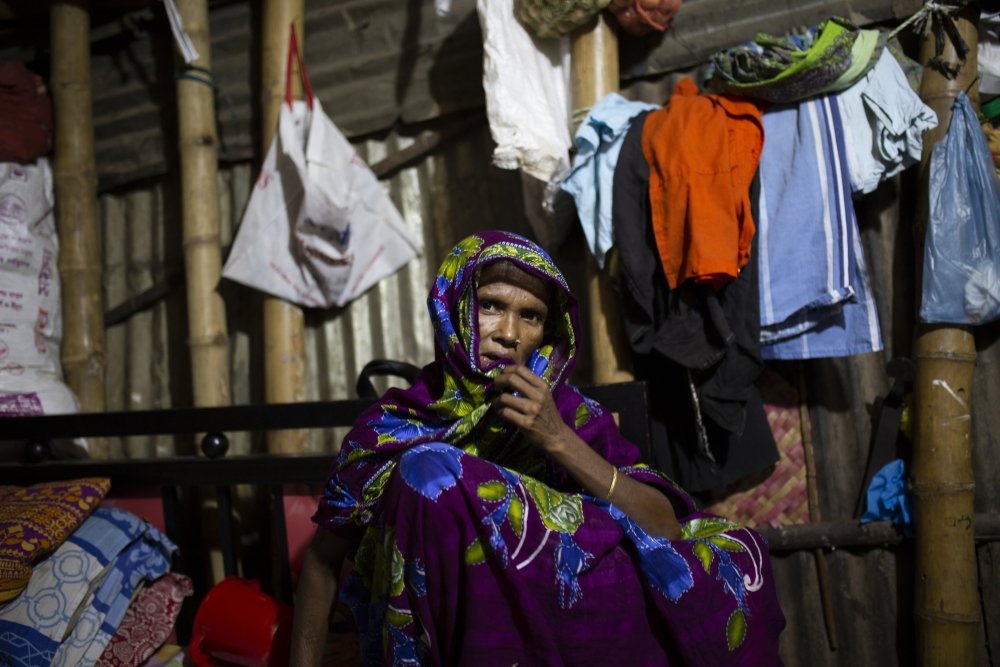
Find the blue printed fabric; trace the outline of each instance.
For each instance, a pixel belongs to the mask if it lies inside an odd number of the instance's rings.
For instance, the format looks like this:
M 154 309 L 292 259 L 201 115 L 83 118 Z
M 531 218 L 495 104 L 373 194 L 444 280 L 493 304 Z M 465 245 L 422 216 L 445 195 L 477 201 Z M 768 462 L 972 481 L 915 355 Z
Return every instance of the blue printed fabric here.
M 883 346 L 851 195 L 840 115 L 834 97 L 824 96 L 792 106 L 774 107 L 763 114 L 765 141 L 760 164 L 760 195 L 757 225 L 759 252 L 761 327 L 761 352 L 763 359 L 802 359 L 844 356 L 880 350 Z
M 154 580 L 168 571 L 175 545 L 158 530 L 129 512 L 114 507 L 100 506 L 50 557 L 36 567 L 25 591 L 0 612 L 0 653 L 12 667 L 86 667 L 95 663 L 116 631 L 135 593 L 144 582 Z

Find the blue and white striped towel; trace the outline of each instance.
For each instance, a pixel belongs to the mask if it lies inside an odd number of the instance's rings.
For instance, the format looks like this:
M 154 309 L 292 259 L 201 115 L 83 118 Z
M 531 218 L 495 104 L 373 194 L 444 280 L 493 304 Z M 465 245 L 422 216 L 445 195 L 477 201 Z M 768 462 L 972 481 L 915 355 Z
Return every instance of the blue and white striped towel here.
M 871 292 L 848 177 L 841 121 L 834 97 L 824 96 L 793 106 L 775 107 L 763 114 L 765 142 L 760 163 L 761 189 L 757 225 L 760 280 L 762 358 L 767 359 L 802 359 L 851 355 L 882 349 L 882 345 L 876 309 Z

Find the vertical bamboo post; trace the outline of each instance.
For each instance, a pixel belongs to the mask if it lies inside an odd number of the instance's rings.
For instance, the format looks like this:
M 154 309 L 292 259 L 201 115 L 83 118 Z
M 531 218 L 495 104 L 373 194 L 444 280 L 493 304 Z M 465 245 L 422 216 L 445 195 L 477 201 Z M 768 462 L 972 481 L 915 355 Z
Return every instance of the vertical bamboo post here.
M 130 296 L 126 283 L 128 253 L 126 244 L 127 230 L 122 199 L 118 197 L 106 197 L 101 201 L 100 210 L 101 235 L 104 240 L 102 266 L 105 301 L 110 304 L 120 304 Z M 105 381 L 106 410 L 119 411 L 125 409 L 127 390 L 126 372 L 127 364 L 122 354 L 116 354 L 106 358 Z M 108 349 L 123 350 L 127 348 L 126 326 L 122 323 L 105 328 L 105 342 Z M 123 438 L 108 439 L 108 458 L 123 458 Z
M 918 325 L 915 345 L 916 373 L 915 394 L 916 422 L 912 468 L 915 526 L 915 613 L 918 664 L 924 666 L 975 665 L 979 610 L 973 519 L 974 481 L 970 445 L 972 386 L 976 354 L 973 336 L 967 327 Z M 979 98 L 975 89 L 978 3 L 971 3 L 955 15 L 955 24 L 971 50 L 953 80 L 926 66 L 920 89 L 921 98 L 937 112 L 939 125 L 924 137 L 917 216 L 915 223 L 917 254 L 917 294 L 922 284 L 921 266 L 927 220 L 929 158 L 935 143 L 945 135 L 950 124 L 952 103 L 959 92 L 966 90 L 974 101 Z M 935 53 L 935 38 L 931 32 L 923 37 L 920 47 L 921 60 L 925 67 Z M 955 64 L 961 63 L 950 40 L 946 40 L 943 61 Z
M 619 68 L 617 35 L 603 12 L 588 24 L 574 32 L 571 39 L 571 92 L 574 124 L 583 120 L 587 110 L 607 94 L 619 90 Z M 588 281 L 589 325 L 593 358 L 593 379 L 595 383 L 607 383 L 633 380 L 634 376 L 619 307 L 608 276 L 598 267 L 594 258 L 588 254 Z
M 101 252 L 97 213 L 97 184 L 94 149 L 90 63 L 90 23 L 87 5 L 80 0 L 54 2 L 51 7 L 51 84 L 55 114 L 54 188 L 56 203 L 55 210 L 60 243 L 59 268 L 62 287 L 64 332 L 62 347 L 62 364 L 68 385 L 76 395 L 84 412 L 100 412 L 105 410 L 103 309 Z M 91 440 L 91 456 L 103 458 L 107 456 L 107 442 Z
M 224 302 L 217 290 L 221 274 L 220 216 L 218 190 L 218 145 L 211 68 L 211 54 L 207 0 L 177 0 L 176 4 L 185 28 L 199 56 L 177 82 L 177 94 L 182 187 L 183 242 L 186 274 L 189 344 L 191 359 L 194 403 L 197 407 L 230 405 L 230 371 L 228 335 Z
M 137 191 L 128 196 L 126 207 L 126 230 L 127 266 L 126 285 L 130 294 L 138 294 L 152 286 L 155 280 L 155 237 L 152 221 L 160 198 L 148 191 Z M 127 342 L 121 353 L 125 355 L 126 393 L 126 409 L 131 411 L 155 409 L 151 353 L 151 341 L 155 340 L 155 312 L 151 309 L 135 313 L 126 321 Z M 123 438 L 125 458 L 147 458 L 155 456 L 155 435 L 136 435 Z
M 271 403 L 299 402 L 305 398 L 304 316 L 301 308 L 278 298 L 267 296 L 264 300 L 265 382 L 266 400 Z M 303 28 L 304 0 L 265 0 L 263 12 L 262 65 L 263 89 L 263 150 L 267 150 L 277 129 L 280 106 L 284 102 L 285 84 L 285 71 L 289 39 L 289 26 L 294 23 L 300 47 L 303 51 L 305 42 Z M 268 437 L 268 450 L 273 453 L 295 453 L 307 450 L 307 432 L 303 430 L 271 431 Z M 295 62 L 293 73 L 293 94 L 297 97 L 301 96 L 301 83 Z

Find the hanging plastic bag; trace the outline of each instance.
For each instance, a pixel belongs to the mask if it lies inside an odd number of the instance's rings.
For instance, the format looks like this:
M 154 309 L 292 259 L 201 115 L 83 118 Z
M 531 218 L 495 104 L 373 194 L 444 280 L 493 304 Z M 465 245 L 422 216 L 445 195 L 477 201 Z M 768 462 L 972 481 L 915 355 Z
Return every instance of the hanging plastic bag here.
M 286 73 L 286 103 L 281 106 L 278 132 L 268 151 L 222 273 L 224 277 L 307 307 L 343 306 L 420 254 L 421 244 L 413 238 L 390 198 L 378 183 L 377 178 L 325 113 L 318 99 L 314 99 L 292 29 Z M 306 101 L 291 100 L 292 58 L 297 58 L 305 89 Z
M 1000 318 L 1000 183 L 993 169 L 992 157 L 974 110 L 965 94 L 961 92 L 955 101 L 951 123 L 946 137 L 933 148 L 929 172 L 929 215 L 926 235 L 920 320 L 929 323 L 977 324 Z

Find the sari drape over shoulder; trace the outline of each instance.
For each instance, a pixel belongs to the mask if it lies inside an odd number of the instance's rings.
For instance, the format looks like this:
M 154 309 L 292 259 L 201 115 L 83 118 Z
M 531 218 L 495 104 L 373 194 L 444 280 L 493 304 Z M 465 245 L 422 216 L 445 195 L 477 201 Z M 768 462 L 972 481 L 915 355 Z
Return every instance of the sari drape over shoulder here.
M 435 332 L 436 356 L 408 389 L 392 388 L 360 417 L 346 438 L 328 479 L 314 520 L 322 527 L 358 540 L 354 571 L 342 590 L 358 625 L 365 665 L 775 665 L 784 619 L 776 598 L 766 543 L 758 534 L 727 520 L 697 512 L 691 498 L 661 474 L 640 462 L 638 448 L 621 435 L 610 412 L 566 382 L 576 355 L 578 324 L 577 303 L 560 272 L 542 248 L 518 235 L 483 231 L 460 242 L 443 262 L 427 302 Z M 623 474 L 660 489 L 672 502 L 683 530 L 680 541 L 650 536 L 612 503 L 588 494 L 558 465 L 490 411 L 494 379 L 506 363 L 502 360 L 479 366 L 476 277 L 482 266 L 504 260 L 554 286 L 545 338 L 526 364 L 549 384 L 559 414 L 578 436 Z

